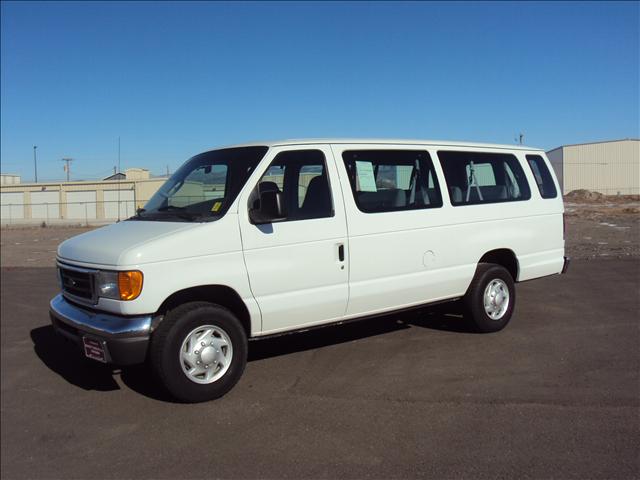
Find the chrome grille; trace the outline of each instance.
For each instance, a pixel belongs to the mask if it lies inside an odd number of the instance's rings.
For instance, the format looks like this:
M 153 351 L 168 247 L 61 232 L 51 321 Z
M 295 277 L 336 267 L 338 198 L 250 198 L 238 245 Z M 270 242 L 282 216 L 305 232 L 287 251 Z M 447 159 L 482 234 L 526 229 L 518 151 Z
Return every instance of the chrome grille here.
M 88 300 L 93 302 L 95 298 L 94 280 L 94 276 L 92 272 L 73 268 L 67 268 L 61 264 L 59 267 L 60 279 L 63 292 L 71 296 L 79 299 Z

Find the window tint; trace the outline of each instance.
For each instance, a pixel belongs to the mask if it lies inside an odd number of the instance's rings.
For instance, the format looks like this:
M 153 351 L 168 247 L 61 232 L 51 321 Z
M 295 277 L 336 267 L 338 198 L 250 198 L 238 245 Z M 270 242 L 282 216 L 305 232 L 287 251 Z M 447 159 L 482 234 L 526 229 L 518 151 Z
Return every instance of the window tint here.
M 517 158 L 513 154 L 473 152 L 439 151 L 438 156 L 444 172 L 452 205 L 456 206 L 485 203 L 492 203 L 525 200 L 530 199 L 530 190 L 523 170 Z
M 540 193 L 543 198 L 555 198 L 557 195 L 557 191 L 551 174 L 547 167 L 547 166 L 542 157 L 538 155 L 527 155 L 526 158 L 534 176 Z
M 286 220 L 297 220 L 330 217 L 334 214 L 324 154 L 317 150 L 302 150 L 300 151 L 289 151 L 278 154 L 259 182 L 258 187 L 250 199 L 251 205 L 258 200 L 258 190 L 266 188 L 275 189 L 283 193 L 285 205 Z
M 361 211 L 368 213 L 442 207 L 442 200 L 440 190 L 429 154 L 425 151 L 395 150 L 360 150 L 358 151 L 344 151 L 343 160 L 345 164 L 356 204 Z

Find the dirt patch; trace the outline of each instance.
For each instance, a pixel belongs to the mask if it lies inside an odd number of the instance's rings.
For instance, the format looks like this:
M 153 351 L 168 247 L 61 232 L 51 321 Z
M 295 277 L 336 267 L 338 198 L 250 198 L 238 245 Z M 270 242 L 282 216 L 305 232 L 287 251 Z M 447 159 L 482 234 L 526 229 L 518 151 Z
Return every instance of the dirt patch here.
M 640 202 L 640 195 L 606 195 L 596 191 L 592 191 L 584 189 L 578 189 L 570 192 L 564 196 L 565 202 L 576 202 L 581 203 L 585 202 L 608 203 L 615 203 Z
M 598 192 L 594 192 L 587 190 L 581 189 L 577 189 L 579 190 L 574 190 L 570 192 L 565 196 L 565 200 L 574 201 L 599 201 L 605 198 L 605 195 Z
M 586 190 L 575 190 L 565 196 L 566 241 L 567 254 L 573 258 L 624 258 L 640 256 L 640 195 L 631 195 L 607 196 L 599 193 Z

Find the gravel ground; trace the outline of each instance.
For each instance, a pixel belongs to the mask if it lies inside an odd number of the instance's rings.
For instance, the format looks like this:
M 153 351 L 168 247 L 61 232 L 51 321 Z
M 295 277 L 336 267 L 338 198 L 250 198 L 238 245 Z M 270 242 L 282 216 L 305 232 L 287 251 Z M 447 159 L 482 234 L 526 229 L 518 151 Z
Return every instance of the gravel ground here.
M 49 227 L 45 228 L 37 227 L 10 227 L 0 229 L 0 262 L 3 267 L 55 267 L 55 262 L 57 247 L 62 241 L 79 234 L 92 230 L 92 227 Z
M 568 256 L 577 259 L 612 258 L 627 258 L 640 256 L 640 202 L 629 202 L 624 204 L 614 203 L 567 203 L 565 204 L 566 232 L 566 248 Z

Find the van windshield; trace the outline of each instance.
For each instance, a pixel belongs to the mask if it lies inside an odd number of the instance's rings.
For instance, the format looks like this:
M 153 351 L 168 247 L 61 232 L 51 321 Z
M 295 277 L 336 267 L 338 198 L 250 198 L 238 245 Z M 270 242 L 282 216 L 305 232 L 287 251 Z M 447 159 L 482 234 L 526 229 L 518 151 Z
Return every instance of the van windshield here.
M 131 220 L 178 221 L 208 221 L 218 219 L 224 215 L 239 193 L 250 174 L 264 156 L 269 147 L 257 146 L 224 149 L 207 152 L 194 156 L 179 168 L 160 188 L 147 203 Z

